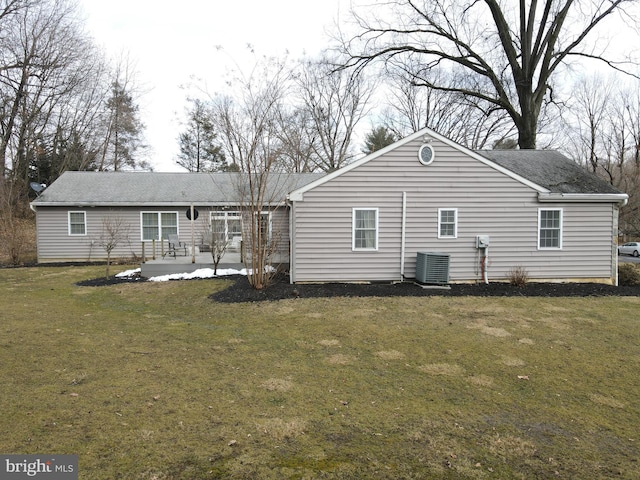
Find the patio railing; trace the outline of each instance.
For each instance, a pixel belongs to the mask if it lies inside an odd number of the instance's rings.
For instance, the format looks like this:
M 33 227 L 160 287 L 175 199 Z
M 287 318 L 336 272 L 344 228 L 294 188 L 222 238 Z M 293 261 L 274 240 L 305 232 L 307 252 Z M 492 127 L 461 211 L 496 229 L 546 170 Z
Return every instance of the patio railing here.
M 154 240 L 148 241 L 141 241 L 142 247 L 142 261 L 145 262 L 149 254 L 151 255 L 151 259 L 155 260 L 157 257 L 157 249 L 159 245 L 160 251 L 159 251 L 161 258 L 165 253 L 165 239 L 158 240 Z M 148 246 L 150 243 L 150 252 L 148 252 Z

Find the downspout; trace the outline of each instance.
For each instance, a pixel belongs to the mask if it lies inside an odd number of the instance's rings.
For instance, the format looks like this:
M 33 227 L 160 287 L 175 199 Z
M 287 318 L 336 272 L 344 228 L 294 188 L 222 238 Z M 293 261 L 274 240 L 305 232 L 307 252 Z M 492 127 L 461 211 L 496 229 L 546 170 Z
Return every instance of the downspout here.
M 30 209 L 36 214 L 36 257 L 38 262 L 39 262 L 38 253 L 38 240 L 39 236 L 38 234 L 38 230 L 37 213 L 36 208 L 30 201 L 29 205 Z
M 612 229 L 615 235 L 614 240 L 612 243 L 611 256 L 612 254 L 612 265 L 613 283 L 615 286 L 619 286 L 619 277 L 618 273 L 619 261 L 618 257 L 617 248 L 619 236 L 618 232 L 619 228 L 619 211 L 620 207 L 618 205 L 614 205 L 612 211 Z
M 400 277 L 400 281 L 404 281 L 405 252 L 406 230 L 406 204 L 407 196 L 406 192 L 403 192 L 402 197 L 402 209 L 401 240 Z
M 294 205 L 288 197 L 286 203 L 289 208 L 289 262 L 290 284 L 295 283 L 295 257 L 294 253 L 295 245 L 294 226 L 293 222 L 294 216 L 293 212 L 294 208 Z
M 483 250 L 483 276 L 484 282 L 485 284 L 489 284 L 488 277 L 488 266 L 489 248 L 487 245 Z
M 615 236 L 615 241 L 612 246 L 612 257 L 613 283 L 615 286 L 619 286 L 619 276 L 618 272 L 619 262 L 617 250 L 618 241 L 619 237 L 619 210 L 627 205 L 629 200 L 628 196 L 625 198 L 616 205 L 614 204 L 613 208 L 612 229 Z

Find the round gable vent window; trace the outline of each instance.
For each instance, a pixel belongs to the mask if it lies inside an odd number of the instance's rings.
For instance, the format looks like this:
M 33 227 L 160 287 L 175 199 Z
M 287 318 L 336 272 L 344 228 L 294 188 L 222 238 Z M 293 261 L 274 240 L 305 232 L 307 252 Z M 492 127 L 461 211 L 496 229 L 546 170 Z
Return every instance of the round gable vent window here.
M 432 163 L 435 157 L 435 153 L 433 147 L 429 144 L 424 144 L 419 148 L 418 156 L 420 163 L 424 165 L 428 165 Z

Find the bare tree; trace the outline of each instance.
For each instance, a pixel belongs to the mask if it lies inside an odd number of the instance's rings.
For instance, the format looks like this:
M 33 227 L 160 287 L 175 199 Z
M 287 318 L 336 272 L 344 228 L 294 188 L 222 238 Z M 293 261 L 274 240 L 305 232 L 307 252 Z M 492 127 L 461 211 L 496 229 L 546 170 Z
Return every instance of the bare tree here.
M 489 102 L 467 97 L 459 92 L 446 91 L 417 85 L 402 71 L 390 73 L 387 100 L 388 107 L 384 110 L 383 115 L 386 126 L 400 138 L 426 127 L 431 128 L 458 143 L 472 149 L 485 148 L 487 144 L 502 143 L 516 132 L 507 115 L 497 107 Z M 433 78 L 432 82 L 440 82 L 449 74 L 438 68 L 434 68 L 427 74 Z M 455 84 L 462 85 L 466 78 L 455 79 Z
M 109 278 L 110 274 L 111 257 L 112 253 L 116 248 L 124 243 L 129 241 L 129 223 L 121 217 L 115 216 L 110 216 L 103 218 L 101 230 L 96 243 L 107 253 L 106 274 L 106 278 Z
M 93 55 L 85 60 L 85 69 L 84 80 L 56 105 L 40 136 L 41 142 L 30 163 L 30 179 L 39 183 L 50 184 L 66 170 L 95 170 L 99 167 L 97 163 L 103 141 L 104 109 L 109 91 L 107 61 L 97 50 Z
M 27 7 L 31 3 L 35 0 L 0 0 L 0 21 L 2 21 L 6 18 L 18 12 L 22 9 Z
M 596 35 L 604 35 L 607 20 L 617 15 L 631 22 L 636 20 L 630 16 L 636 0 L 549 0 L 517 3 L 497 0 L 392 0 L 365 11 L 354 12 L 353 19 L 359 32 L 353 36 L 340 38 L 342 49 L 348 58 L 344 65 L 359 70 L 380 59 L 385 65 L 405 71 L 414 84 L 459 94 L 493 104 L 507 113 L 517 129 L 519 148 L 536 148 L 539 117 L 546 103 L 553 101 L 553 77 L 573 58 L 595 60 L 619 70 L 634 66 L 609 56 L 606 49 L 610 42 Z M 439 65 L 457 76 L 463 74 L 470 80 L 461 85 L 429 75 L 430 70 Z
M 579 79 L 571 88 L 572 96 L 567 105 L 567 113 L 564 117 L 566 145 L 569 146 L 568 153 L 578 162 L 629 196 L 628 204 L 620 209 L 620 229 L 623 234 L 634 237 L 640 234 L 640 144 L 640 96 L 638 92 L 638 81 L 626 85 L 619 77 L 604 78 L 598 75 Z
M 235 189 L 241 203 L 243 232 L 244 258 L 250 284 L 257 289 L 267 288 L 277 270 L 272 263 L 279 246 L 279 239 L 272 226 L 272 214 L 284 201 L 285 191 L 279 181 L 286 174 L 276 171 L 281 153 L 281 145 L 278 119 L 290 86 L 290 71 L 284 61 L 265 58 L 247 75 L 238 73 L 233 83 L 236 88 L 234 95 L 218 96 L 213 99 L 213 120 L 227 159 L 242 172 L 235 176 L 236 182 Z
M 6 175 L 8 162 L 10 177 L 27 183 L 29 176 L 31 163 L 37 160 L 37 156 L 47 144 L 47 137 L 54 129 L 50 128 L 58 117 L 57 113 L 83 85 L 93 65 L 91 55 L 95 54 L 91 40 L 79 29 L 76 6 L 66 0 L 45 0 L 31 3 L 2 22 L 4 34 L 2 38 L 0 80 L 0 166 Z
M 316 167 L 316 162 L 314 162 L 314 145 L 318 136 L 309 127 L 311 123 L 310 112 L 303 107 L 293 107 L 288 110 L 283 109 L 277 113 L 278 129 L 279 140 L 281 145 L 278 168 L 284 171 L 298 173 L 312 172 Z
M 231 241 L 229 238 L 229 232 L 227 232 L 227 223 L 225 218 L 216 215 L 214 210 L 211 219 L 211 223 L 209 228 L 206 233 L 206 239 L 211 249 L 212 260 L 214 265 L 214 275 L 217 275 L 217 268 L 222 258 L 229 248 Z
M 615 91 L 614 101 L 610 103 L 609 113 L 610 123 L 608 132 L 605 133 L 604 144 L 605 160 L 600 163 L 601 174 L 615 186 L 621 190 L 629 194 L 628 204 L 620 210 L 620 225 L 623 233 L 637 238 L 640 234 L 640 132 L 640 95 L 637 82 L 629 88 L 622 88 Z
M 18 61 L 10 55 L 7 55 L 9 46 L 13 43 L 12 33 L 16 19 L 25 10 L 39 0 L 0 0 L 0 72 L 18 67 Z
M 312 141 L 313 160 L 317 168 L 326 172 L 334 171 L 349 163 L 355 155 L 351 143 L 356 127 L 368 112 L 368 103 L 374 90 L 374 85 L 359 72 L 335 69 L 336 62 L 328 58 L 322 58 L 318 60 L 308 60 L 302 63 L 300 71 L 296 77 L 301 101 L 308 115 L 306 134 Z
M 625 87 L 620 78 L 614 77 L 606 79 L 598 75 L 578 79 L 572 87 L 572 97 L 567 103 L 566 113 L 563 117 L 566 131 L 565 137 L 570 155 L 578 162 L 591 171 L 605 178 L 611 184 L 626 191 L 627 174 L 623 174 L 625 163 L 635 163 L 638 156 L 637 144 L 640 139 L 640 132 L 638 128 L 638 108 L 639 100 L 634 87 Z
M 24 192 L 17 188 L 16 183 L 0 176 L 0 257 L 7 257 L 9 261 L 12 265 L 18 265 L 22 262 L 25 253 L 35 247 L 34 242 L 33 214 L 29 212 Z
M 607 81 L 600 76 L 583 77 L 577 80 L 572 89 L 572 95 L 568 102 L 565 117 L 565 121 L 570 129 L 566 137 L 571 147 L 573 157 L 591 171 L 596 174 L 605 160 L 604 155 L 604 139 L 611 126 L 611 119 L 610 114 L 613 100 L 612 93 L 615 88 L 612 82 Z

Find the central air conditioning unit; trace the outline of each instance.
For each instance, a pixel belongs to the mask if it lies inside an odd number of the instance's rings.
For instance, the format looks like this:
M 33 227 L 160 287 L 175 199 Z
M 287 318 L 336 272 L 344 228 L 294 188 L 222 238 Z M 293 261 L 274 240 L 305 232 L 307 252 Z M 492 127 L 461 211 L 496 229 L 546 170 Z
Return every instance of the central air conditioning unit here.
M 448 284 L 449 280 L 449 274 L 450 256 L 451 255 L 433 252 L 417 252 L 416 277 L 416 281 L 420 283 L 441 285 Z

